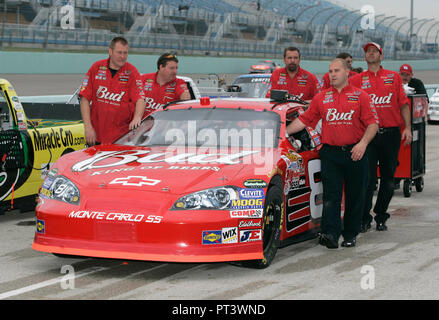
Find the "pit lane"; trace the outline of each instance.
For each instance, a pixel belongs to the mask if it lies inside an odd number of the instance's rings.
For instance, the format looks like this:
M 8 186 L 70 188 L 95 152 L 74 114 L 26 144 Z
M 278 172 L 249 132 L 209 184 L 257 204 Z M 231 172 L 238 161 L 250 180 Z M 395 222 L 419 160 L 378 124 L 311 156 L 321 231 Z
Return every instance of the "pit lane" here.
M 388 222 L 389 230 L 385 232 L 370 231 L 359 236 L 356 247 L 330 250 L 318 245 L 315 239 L 287 247 L 279 250 L 271 266 L 264 270 L 245 269 L 226 263 L 193 264 L 179 263 L 162 263 L 88 258 L 59 258 L 53 255 L 35 251 L 31 247 L 35 228 L 34 212 L 22 213 L 11 211 L 0 217 L 0 299 L 192 299 L 362 299 L 438 299 L 439 280 L 437 274 L 439 263 L 439 211 L 438 206 L 439 182 L 439 143 L 439 125 L 427 125 L 427 140 L 425 185 L 423 192 L 413 191 L 410 198 L 404 198 L 402 189 L 396 190 L 390 208 L 391 218 Z M 16 88 L 19 95 L 32 95 L 38 93 L 19 89 L 20 84 L 33 85 L 32 81 L 21 75 L 19 80 L 5 76 Z M 81 81 L 83 75 L 67 76 L 64 82 L 51 76 L 39 76 L 39 82 L 49 79 L 46 83 L 49 87 L 51 82 L 65 84 L 71 78 L 71 82 Z M 64 94 L 69 93 L 52 87 L 51 91 L 40 92 L 37 94 Z

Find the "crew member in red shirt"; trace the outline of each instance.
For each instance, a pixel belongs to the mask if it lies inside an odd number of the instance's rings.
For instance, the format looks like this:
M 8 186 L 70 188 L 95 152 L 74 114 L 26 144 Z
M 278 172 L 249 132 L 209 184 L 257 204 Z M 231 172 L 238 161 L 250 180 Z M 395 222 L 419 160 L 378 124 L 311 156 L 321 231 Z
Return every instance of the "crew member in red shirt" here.
M 80 109 L 84 125 L 86 142 L 90 145 L 111 143 L 116 139 L 129 130 L 135 128 L 140 124 L 145 106 L 144 95 L 141 77 L 138 71 L 134 66 L 127 62 L 128 50 L 128 41 L 122 37 L 116 37 L 111 41 L 109 49 L 109 58 L 95 62 L 88 71 L 81 87 L 79 95 L 80 99 Z
M 267 93 L 266 97 L 269 98 L 271 94 L 271 90 L 286 90 L 290 94 L 295 95 L 304 100 L 307 101 L 311 100 L 320 90 L 320 85 L 318 80 L 315 75 L 300 67 L 300 61 L 301 57 L 299 48 L 293 47 L 289 47 L 284 50 L 284 59 L 285 67 L 277 69 L 272 73 L 270 80 L 270 88 Z
M 190 94 L 185 81 L 181 79 L 177 78 L 178 66 L 178 59 L 174 54 L 166 53 L 159 57 L 157 64 L 158 71 L 154 73 L 143 74 L 142 77 L 146 99 L 146 107 L 144 116 L 146 116 L 152 112 L 159 109 L 168 103 L 181 100 L 190 100 Z
M 387 212 L 389 205 L 394 193 L 394 174 L 397 166 L 398 156 L 401 140 L 404 140 L 404 145 L 408 145 L 412 142 L 411 123 L 409 101 L 404 91 L 400 75 L 396 72 L 382 68 L 383 51 L 380 45 L 370 41 L 364 46 L 365 58 L 368 66 L 367 70 L 349 79 L 350 84 L 366 91 L 371 96 L 378 115 L 380 127 L 376 136 L 369 146 L 369 181 L 363 213 L 363 219 L 362 232 L 366 232 L 371 227 L 372 217 L 370 213 L 372 207 L 373 195 L 377 181 L 377 165 L 379 165 L 380 175 L 380 182 L 376 202 L 373 210 L 375 214 L 376 230 L 381 231 L 387 230 L 386 221 L 390 216 Z M 401 126 L 405 127 L 401 135 Z
M 316 95 L 305 112 L 288 125 L 287 130 L 289 135 L 302 130 L 307 126 L 313 127 L 322 119 L 322 147 L 319 151 L 321 166 L 323 189 L 323 208 L 321 228 L 322 232 L 318 243 L 329 248 L 338 248 L 338 239 L 342 233 L 344 240 L 341 245 L 345 247 L 351 247 L 356 245 L 356 237 L 360 231 L 363 206 L 368 173 L 367 146 L 378 130 L 378 119 L 374 107 L 368 94 L 362 90 L 348 84 L 349 70 L 345 60 L 337 58 L 330 63 L 329 70 L 332 87 Z M 343 191 L 343 184 L 345 184 L 345 194 L 344 229 L 341 224 L 341 206 Z
M 340 58 L 345 60 L 347 63 L 349 70 L 349 78 L 356 75 L 358 73 L 352 70 L 352 64 L 353 60 L 352 55 L 346 52 L 340 52 L 336 57 L 336 58 Z M 322 80 L 323 84 L 322 85 L 322 89 L 328 89 L 330 86 L 329 72 L 328 72 L 323 76 Z

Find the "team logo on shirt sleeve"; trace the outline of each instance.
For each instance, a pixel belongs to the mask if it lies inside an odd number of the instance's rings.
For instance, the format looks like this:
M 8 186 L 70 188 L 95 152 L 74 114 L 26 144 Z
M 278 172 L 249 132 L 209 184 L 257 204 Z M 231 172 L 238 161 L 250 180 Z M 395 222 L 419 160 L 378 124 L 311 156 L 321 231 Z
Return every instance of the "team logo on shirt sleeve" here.
M 88 85 L 89 80 L 89 76 L 87 75 L 84 79 L 80 90 L 81 92 L 85 90 L 86 90 L 86 89 Z

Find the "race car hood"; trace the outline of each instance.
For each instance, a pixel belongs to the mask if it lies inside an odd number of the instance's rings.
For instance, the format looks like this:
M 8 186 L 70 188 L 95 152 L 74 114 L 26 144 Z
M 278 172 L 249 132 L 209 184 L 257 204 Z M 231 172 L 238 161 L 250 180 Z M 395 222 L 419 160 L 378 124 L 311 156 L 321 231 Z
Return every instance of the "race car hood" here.
M 54 165 L 56 173 L 67 177 L 80 188 L 94 189 L 99 188 L 128 190 L 133 189 L 145 191 L 158 191 L 163 190 L 168 193 L 181 194 L 197 191 L 211 187 L 239 183 L 247 179 L 255 178 L 255 164 L 263 162 L 259 157 L 263 150 L 235 150 L 231 149 L 227 150 L 203 152 L 199 149 L 174 150 L 174 152 L 169 151 L 169 148 L 163 147 L 140 148 L 136 147 L 113 146 L 99 146 L 72 153 L 65 156 Z M 269 172 L 271 168 L 265 168 L 259 164 L 261 173 Z

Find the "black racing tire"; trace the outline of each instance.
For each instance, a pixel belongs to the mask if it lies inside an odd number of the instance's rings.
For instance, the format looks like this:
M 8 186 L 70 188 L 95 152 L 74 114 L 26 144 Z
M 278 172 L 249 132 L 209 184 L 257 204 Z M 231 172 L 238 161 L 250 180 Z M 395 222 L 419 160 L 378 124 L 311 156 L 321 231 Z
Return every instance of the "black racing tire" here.
M 412 184 L 410 179 L 405 179 L 403 185 L 403 189 L 404 197 L 408 198 L 409 197 L 411 196 L 411 186 Z
M 423 177 L 420 177 L 416 179 L 415 182 L 416 191 L 418 192 L 422 192 L 424 188 L 424 181 Z
M 268 267 L 273 260 L 280 244 L 280 239 L 283 222 L 283 211 L 284 207 L 283 194 L 283 189 L 279 178 L 275 183 L 271 184 L 267 192 L 264 206 L 263 227 L 263 233 L 262 237 L 264 258 L 259 260 L 249 260 L 240 262 L 242 266 L 250 268 L 263 269 Z

